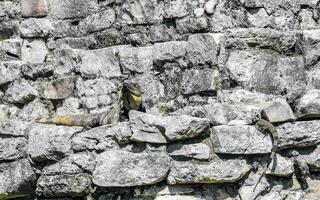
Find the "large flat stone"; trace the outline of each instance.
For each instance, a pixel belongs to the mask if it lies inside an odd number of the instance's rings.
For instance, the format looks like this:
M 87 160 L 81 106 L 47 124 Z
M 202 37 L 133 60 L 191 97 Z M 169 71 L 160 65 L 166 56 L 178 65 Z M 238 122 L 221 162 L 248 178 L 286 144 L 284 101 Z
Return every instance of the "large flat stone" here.
M 31 165 L 27 159 L 24 159 L 13 162 L 1 163 L 0 166 L 0 198 L 4 198 L 5 199 L 11 197 L 29 195 L 33 194 L 34 192 L 36 180 L 36 175 L 33 170 L 31 166 Z
M 51 125 L 47 125 L 37 124 L 32 127 L 28 133 L 28 153 L 32 159 L 36 161 L 59 160 L 69 154 L 71 149 L 71 137 L 76 133 L 81 131 L 83 129 L 80 127 L 71 127 Z
M 313 121 L 298 121 L 294 123 L 286 123 L 277 127 L 278 134 L 279 140 L 278 145 L 280 148 L 299 147 L 305 147 L 314 145 L 320 142 L 320 122 L 319 120 L 315 120 Z
M 185 184 L 204 183 L 208 184 L 219 183 L 231 183 L 235 182 L 239 180 L 250 170 L 249 166 L 245 164 L 245 162 L 238 160 L 215 160 L 211 162 L 198 163 L 194 162 L 175 162 L 169 173 L 168 178 L 168 184 Z
M 148 185 L 154 184 L 159 182 L 165 179 L 170 167 L 170 160 L 169 156 L 164 153 L 159 152 L 139 153 L 133 153 L 123 150 L 111 150 L 103 153 L 99 155 L 96 159 L 96 167 L 93 173 L 93 183 L 101 187 L 126 187 Z
M 235 154 L 254 154 L 267 153 L 271 152 L 272 146 L 272 141 L 271 136 L 267 136 L 257 130 L 254 126 L 246 125 L 229 126 L 225 125 L 216 126 L 211 129 L 211 137 L 214 147 L 216 153 Z

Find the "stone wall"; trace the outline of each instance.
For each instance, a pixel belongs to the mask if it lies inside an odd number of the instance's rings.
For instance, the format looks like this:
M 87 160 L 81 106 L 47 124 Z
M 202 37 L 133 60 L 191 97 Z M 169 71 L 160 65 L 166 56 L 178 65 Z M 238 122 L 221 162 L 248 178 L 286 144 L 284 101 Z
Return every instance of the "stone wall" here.
M 320 199 L 320 0 L 0 0 L 0 199 L 39 199 L 158 200 L 288 200 Z M 35 119 L 66 115 L 93 115 L 111 110 L 116 111 L 110 117 L 113 123 L 93 128 L 36 123 Z M 121 88 L 125 80 L 136 81 L 141 86 L 143 102 L 146 112 L 130 111 L 128 120 L 119 117 L 122 109 Z M 253 118 L 263 109 L 276 127 L 279 137 L 277 154 L 254 191 L 258 178 L 268 166 L 272 144 L 272 137 L 255 129 Z

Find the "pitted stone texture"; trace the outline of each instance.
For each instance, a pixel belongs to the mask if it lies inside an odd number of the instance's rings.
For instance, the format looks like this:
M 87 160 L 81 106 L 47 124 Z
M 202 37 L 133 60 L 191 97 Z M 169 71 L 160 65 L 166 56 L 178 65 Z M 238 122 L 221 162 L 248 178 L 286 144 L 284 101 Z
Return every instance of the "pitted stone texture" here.
M 50 19 L 44 18 L 30 18 L 22 21 L 19 27 L 19 30 L 22 36 L 27 38 L 31 38 L 40 37 L 42 38 L 50 36 L 53 32 L 54 31 L 54 27 L 52 22 Z
M 74 77 L 66 77 L 60 79 L 54 80 L 50 82 L 44 83 L 42 84 L 39 90 L 39 94 L 42 98 L 49 99 L 54 99 L 52 100 L 59 99 L 64 99 L 70 96 L 72 96 L 75 85 L 74 83 L 75 79 Z
M 306 85 L 306 73 L 304 69 L 304 62 L 302 57 L 282 57 L 278 58 L 271 55 L 260 55 L 258 53 L 247 51 L 233 51 L 230 55 L 225 67 L 230 73 L 230 78 L 245 89 L 278 95 L 285 93 L 290 103 L 297 98 L 305 89 Z
M 106 9 L 106 10 L 99 12 L 89 16 L 82 21 L 80 23 L 79 27 L 80 31 L 84 33 L 84 34 L 89 33 L 100 31 L 104 30 L 108 28 L 115 22 L 116 18 L 115 11 L 112 9 Z
M 110 105 L 114 103 L 116 99 L 117 94 L 116 96 L 117 91 L 120 91 L 120 83 L 116 81 L 107 80 L 102 78 L 90 80 L 85 80 L 78 78 L 76 82 L 76 95 L 78 96 L 85 106 L 87 108 L 91 110 L 99 109 L 98 112 L 102 108 Z
M 24 122 L 26 121 L 16 120 L 7 120 L 9 121 L 4 120 L 0 120 L 0 135 L 7 137 L 24 137 L 26 136 L 26 132 L 30 125 L 30 123 Z
M 119 54 L 120 64 L 124 71 L 130 73 L 130 72 L 141 73 L 145 73 L 153 68 L 153 59 L 152 55 L 153 47 L 136 47 L 124 46 L 120 46 L 119 49 Z
M 211 151 L 209 146 L 204 143 L 199 143 L 195 144 L 173 144 L 169 146 L 168 145 L 167 151 L 171 157 L 181 157 L 192 158 L 200 160 L 209 160 L 210 158 Z
M 178 60 L 185 57 L 186 53 L 186 48 L 188 43 L 183 41 L 169 41 L 171 42 L 160 43 L 156 43 L 154 46 L 153 51 L 153 55 L 154 63 L 157 65 L 161 66 L 166 62 L 177 62 L 177 60 Z
M 7 196 L 8 197 L 13 197 L 16 195 L 22 195 L 22 196 L 26 194 L 29 195 L 34 193 L 34 189 L 36 180 L 36 175 L 33 170 L 28 160 L 27 159 L 24 159 L 13 162 L 1 163 L 0 166 L 0 180 L 1 178 L 0 187 L 0 197 L 4 197 L 5 200 Z
M 199 195 L 172 195 L 173 196 L 169 195 L 164 195 L 162 196 L 158 196 L 154 199 L 157 200 L 214 200 L 209 197 L 203 197 Z
M 20 79 L 12 83 L 8 86 L 8 88 L 5 93 L 4 99 L 10 103 L 25 104 L 30 102 L 38 96 L 38 91 L 27 81 L 23 79 Z
M 93 183 L 101 187 L 126 187 L 146 185 L 154 184 L 161 181 L 165 179 L 170 167 L 170 160 L 169 156 L 164 153 L 159 152 L 139 153 L 131 153 L 124 150 L 110 150 L 112 151 L 107 151 L 99 155 L 96 159 L 96 167 L 93 173 Z
M 83 173 L 81 169 L 76 165 L 71 163 L 70 159 L 66 159 L 59 162 L 44 168 L 37 182 L 37 190 L 36 188 L 37 193 L 46 197 L 53 197 L 74 196 L 72 197 L 78 196 L 82 196 L 88 192 L 91 184 L 91 178 L 89 174 Z M 63 186 L 61 189 L 61 184 Z
M 140 142 L 161 143 L 167 143 L 167 139 L 172 141 L 177 140 L 183 140 L 196 137 L 207 132 L 209 128 L 209 120 L 200 118 L 191 117 L 186 115 L 178 116 L 169 116 L 165 117 L 157 116 L 136 111 L 129 112 L 130 124 L 133 134 L 131 138 L 132 140 Z
M 129 142 L 132 134 L 130 127 L 128 122 L 122 122 L 112 125 L 104 126 L 95 128 L 78 134 L 74 137 L 72 139 L 72 146 L 74 150 L 79 151 L 93 150 L 100 151 L 116 148 L 117 149 L 119 148 L 119 144 L 125 144 Z
M 15 39 L 8 39 L 1 42 L 3 43 L 0 43 L 0 49 L 4 51 L 9 54 L 13 55 L 19 58 L 20 58 L 21 54 L 22 43 L 22 39 L 17 38 Z
M 291 108 L 289 104 L 285 101 L 275 101 L 269 106 L 261 111 L 262 116 L 268 121 L 272 123 L 281 123 L 295 120 L 295 117 Z
M 26 62 L 35 63 L 40 63 L 44 62 L 48 53 L 49 53 L 47 47 L 46 48 L 46 43 L 42 40 L 29 40 L 25 39 L 21 50 L 21 60 Z
M 47 15 L 48 14 L 47 1 L 48 0 L 22 0 L 21 3 L 21 12 L 23 17 L 43 17 Z
M 208 184 L 219 183 L 231 183 L 235 182 L 239 180 L 250 170 L 249 166 L 245 164 L 245 162 L 238 160 L 215 160 L 211 162 L 198 163 L 192 162 L 174 162 L 173 166 L 171 169 L 167 179 L 169 184 L 185 184 L 204 183 Z
M 10 61 L 8 62 L 0 62 L 0 86 L 7 84 L 21 77 L 21 73 L 20 71 L 22 63 L 17 61 Z
M 282 155 L 276 154 L 275 156 L 270 163 L 269 167 L 266 172 L 266 174 L 282 177 L 287 177 L 291 176 L 294 172 L 294 169 L 292 161 L 291 161 L 287 158 L 280 156 Z
M 190 36 L 189 36 L 188 40 L 187 51 L 187 56 L 190 61 L 193 65 L 216 65 L 218 61 L 218 52 L 219 48 L 214 38 L 214 34 L 195 34 Z
M 187 0 L 174 0 L 176 1 L 165 0 L 165 4 L 164 11 L 165 11 L 164 16 L 166 18 L 180 18 L 184 17 L 188 15 L 190 10 L 190 5 L 191 1 Z
M 131 3 L 127 2 L 121 7 L 121 8 L 119 16 L 120 17 L 120 21 L 125 24 L 151 24 L 158 23 L 162 22 L 163 18 L 164 10 L 164 3 L 163 1 L 151 0 L 137 0 Z
M 49 16 L 55 19 L 80 19 L 85 17 L 93 13 L 98 10 L 98 2 L 94 0 L 47 0 L 49 6 L 50 12 Z
M 310 90 L 299 100 L 296 106 L 296 113 L 299 118 L 306 119 L 311 119 L 320 118 L 320 90 Z
M 314 145 L 320 142 L 320 122 L 319 120 L 316 120 L 312 121 L 307 121 L 291 123 L 286 123 L 277 127 L 279 141 L 278 139 L 278 146 L 283 149 L 283 148 L 296 147 L 305 147 Z
M 71 149 L 71 138 L 75 133 L 79 132 L 83 129 L 79 127 L 67 127 L 63 126 L 47 125 L 37 124 L 32 127 L 28 133 L 28 153 L 32 159 L 36 161 L 59 160 L 69 154 Z
M 151 26 L 150 30 L 150 34 L 151 42 L 164 42 L 172 40 L 174 40 L 179 37 L 178 36 L 175 26 L 172 24 L 156 24 L 152 26 Z
M 36 119 L 45 118 L 49 118 L 50 116 L 49 109 L 51 105 L 53 109 L 53 105 L 49 102 L 41 101 L 41 100 L 37 98 L 23 107 L 18 113 L 19 120 L 20 119 L 26 121 L 32 121 Z
M 216 126 L 211 129 L 211 137 L 215 151 L 216 153 L 233 154 L 254 154 L 267 153 L 271 152 L 272 146 L 272 141 L 271 136 L 266 136 L 255 128 L 254 126 L 245 125 L 231 126 L 222 125 L 220 126 Z
M 266 8 L 253 8 L 249 10 L 248 15 L 248 21 L 252 27 L 260 28 L 264 28 L 270 26 L 272 21 L 271 21 L 272 19 L 268 14 L 265 9 Z
M 27 140 L 24 138 L 0 138 L 0 161 L 4 161 L 15 160 L 26 157 L 26 148 Z
M 177 25 L 177 29 L 180 34 L 193 33 L 206 32 L 209 26 L 208 21 L 206 17 L 185 17 L 176 21 Z

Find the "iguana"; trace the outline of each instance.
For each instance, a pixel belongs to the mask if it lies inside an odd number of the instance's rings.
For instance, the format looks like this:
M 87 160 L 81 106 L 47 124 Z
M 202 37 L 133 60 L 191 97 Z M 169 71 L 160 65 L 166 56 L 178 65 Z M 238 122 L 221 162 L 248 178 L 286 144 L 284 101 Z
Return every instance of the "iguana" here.
M 273 159 L 278 148 L 278 135 L 276 127 L 270 122 L 264 119 L 260 118 L 255 124 L 255 127 L 260 131 L 265 134 L 270 134 L 272 135 L 273 143 L 273 149 L 272 147 L 270 158 L 266 168 L 261 175 L 258 180 L 253 190 L 254 191 L 262 178 L 265 174 L 270 164 Z
M 76 115 L 65 115 L 57 116 L 50 118 L 44 118 L 35 120 L 36 123 L 51 124 L 61 125 L 68 126 L 79 126 L 87 128 L 91 128 L 107 124 L 116 123 L 114 122 L 118 121 L 119 115 L 119 108 L 115 107 L 113 107 L 113 108 L 107 111 L 101 113 L 95 114 L 86 114 L 80 115 L 82 114 Z

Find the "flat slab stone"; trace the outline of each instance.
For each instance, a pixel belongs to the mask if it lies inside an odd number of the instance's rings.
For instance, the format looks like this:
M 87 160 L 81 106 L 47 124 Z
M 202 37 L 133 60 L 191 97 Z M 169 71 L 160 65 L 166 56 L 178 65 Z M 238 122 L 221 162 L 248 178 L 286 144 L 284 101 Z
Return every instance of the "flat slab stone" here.
M 0 121 L 0 135 L 8 137 L 8 136 L 12 136 L 17 137 L 22 136 L 22 137 L 26 136 L 26 132 L 30 125 L 30 123 L 19 120 L 12 120 L 8 121 Z
M 214 126 L 211 130 L 211 139 L 214 145 L 214 149 L 216 153 L 235 154 L 253 154 L 270 153 L 272 148 L 272 140 L 270 135 L 266 135 L 262 133 L 253 126 L 247 125 L 242 125 L 232 126 L 222 125 L 220 126 Z
M 306 121 L 291 123 L 286 123 L 277 127 L 278 133 L 278 139 L 279 137 L 278 145 L 281 149 L 293 147 L 303 147 L 312 146 L 318 143 L 320 143 L 320 122 L 319 120 L 315 120 L 313 121 Z
M 31 165 L 27 159 L 24 159 L 13 162 L 1 163 L 0 166 L 0 197 L 8 197 L 18 195 L 29 194 L 33 194 L 34 192 L 35 185 L 36 181 L 36 175 L 33 170 L 31 166 Z
M 119 148 L 119 144 L 125 144 L 129 142 L 132 134 L 130 127 L 128 122 L 122 122 L 112 125 L 98 127 L 78 134 L 74 137 L 72 139 L 72 148 L 77 151 L 93 150 L 97 150 L 100 151 L 109 149 L 114 148 Z
M 169 116 L 165 117 L 148 114 L 136 111 L 131 111 L 129 114 L 130 121 L 130 125 L 133 132 L 131 139 L 135 141 L 141 142 L 160 143 L 167 143 L 167 140 L 173 141 L 178 140 L 183 140 L 193 138 L 198 136 L 208 131 L 210 124 L 208 119 L 192 117 L 186 115 L 176 116 Z
M 169 184 L 183 184 L 204 183 L 208 184 L 219 183 L 231 183 L 235 182 L 239 180 L 250 170 L 250 166 L 246 165 L 244 161 L 236 160 L 214 160 L 216 161 L 199 163 L 193 162 L 174 162 L 173 166 L 170 171 L 167 180 Z
M 198 143 L 194 144 L 173 144 L 169 146 L 168 146 L 167 150 L 170 156 L 177 157 L 181 157 L 192 158 L 200 160 L 208 160 L 210 157 L 211 150 L 209 146 L 207 144 L 203 143 Z
M 167 154 L 160 152 L 137 153 L 133 153 L 123 150 L 111 150 L 103 153 L 97 156 L 96 161 L 96 167 L 93 173 L 93 183 L 98 186 L 103 187 L 126 187 L 148 185 L 154 184 L 159 182 L 165 179 L 170 167 L 170 158 Z
M 51 125 L 37 124 L 32 127 L 28 133 L 28 153 L 33 160 L 39 161 L 54 160 L 58 160 L 66 156 L 70 152 L 71 148 L 71 137 L 76 133 L 81 131 L 83 127 L 71 127 Z

